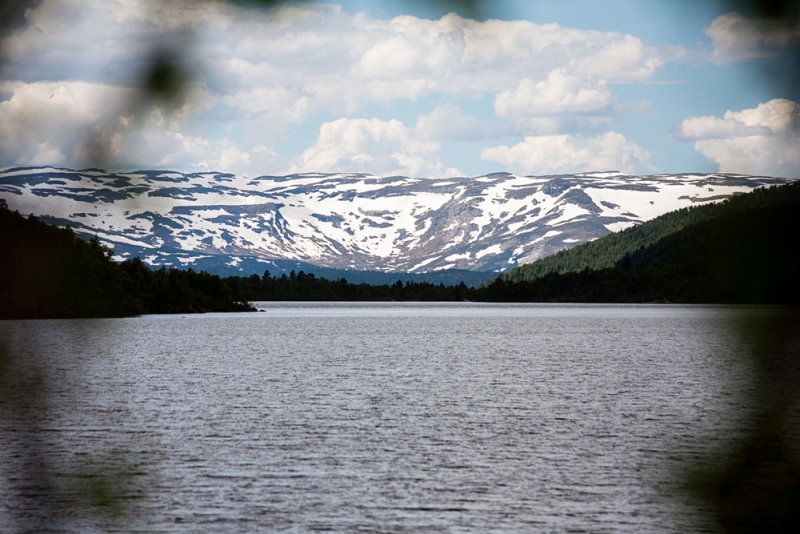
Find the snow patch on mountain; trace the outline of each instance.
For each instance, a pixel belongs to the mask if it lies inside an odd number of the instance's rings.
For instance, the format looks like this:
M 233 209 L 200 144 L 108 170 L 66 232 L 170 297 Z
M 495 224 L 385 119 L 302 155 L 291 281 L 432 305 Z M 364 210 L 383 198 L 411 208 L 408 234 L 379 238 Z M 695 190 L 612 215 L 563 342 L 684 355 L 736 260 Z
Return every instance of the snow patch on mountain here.
M 473 178 L 424 179 L 398 176 L 382 177 L 360 174 L 307 174 L 249 177 L 216 172 L 184 173 L 161 171 L 109 172 L 98 169 L 76 170 L 49 167 L 0 170 L 0 195 L 13 210 L 45 217 L 49 222 L 70 226 L 79 234 L 96 235 L 122 259 L 137 255 L 152 263 L 191 266 L 198 258 L 223 257 L 228 265 L 241 265 L 244 257 L 267 262 L 273 259 L 297 260 L 331 268 L 418 272 L 453 268 L 502 271 L 681 208 L 716 201 L 763 186 L 787 183 L 787 179 L 726 174 L 688 174 L 633 176 L 614 171 L 552 176 L 518 176 L 501 172 Z

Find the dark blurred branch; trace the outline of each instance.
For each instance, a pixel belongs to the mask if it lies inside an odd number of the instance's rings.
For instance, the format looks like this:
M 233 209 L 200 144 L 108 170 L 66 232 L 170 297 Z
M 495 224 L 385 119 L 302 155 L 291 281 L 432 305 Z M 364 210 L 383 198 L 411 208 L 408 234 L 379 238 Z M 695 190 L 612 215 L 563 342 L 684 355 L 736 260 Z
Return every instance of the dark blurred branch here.
M 25 21 L 24 13 L 26 8 L 31 7 L 39 3 L 40 0 L 3 0 L 0 4 L 0 37 L 4 36 L 6 33 L 24 25 Z
M 723 4 L 728 4 L 730 9 L 737 10 L 741 9 L 748 10 L 752 10 L 762 17 L 774 20 L 797 21 L 800 10 L 800 1 L 796 0 L 723 0 Z
M 753 316 L 740 325 L 742 341 L 752 346 L 751 355 L 755 363 L 754 393 L 749 400 L 753 407 L 753 416 L 748 426 L 752 429 L 738 448 L 730 453 L 722 452 L 720 457 L 707 459 L 715 467 L 702 469 L 694 475 L 690 483 L 695 495 L 708 505 L 720 529 L 727 533 L 800 533 L 800 437 L 798 425 L 800 421 L 800 311 L 796 308 L 785 308 L 768 313 L 766 317 Z

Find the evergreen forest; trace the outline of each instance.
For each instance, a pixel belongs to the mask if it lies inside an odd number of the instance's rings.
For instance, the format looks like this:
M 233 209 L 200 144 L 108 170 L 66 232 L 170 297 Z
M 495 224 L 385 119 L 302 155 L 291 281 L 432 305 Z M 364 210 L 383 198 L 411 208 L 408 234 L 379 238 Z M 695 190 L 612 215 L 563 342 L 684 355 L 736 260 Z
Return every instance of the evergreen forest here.
M 68 228 L 60 228 L 43 223 L 33 216 L 24 217 L 7 209 L 4 201 L 0 203 L 0 319 L 19 318 L 69 318 L 130 316 L 146 313 L 184 313 L 210 311 L 236 311 L 251 310 L 236 284 L 236 279 L 222 279 L 218 276 L 175 269 L 151 269 L 138 258 L 118 264 L 112 260 L 112 252 L 96 239 L 85 241 L 79 238 Z

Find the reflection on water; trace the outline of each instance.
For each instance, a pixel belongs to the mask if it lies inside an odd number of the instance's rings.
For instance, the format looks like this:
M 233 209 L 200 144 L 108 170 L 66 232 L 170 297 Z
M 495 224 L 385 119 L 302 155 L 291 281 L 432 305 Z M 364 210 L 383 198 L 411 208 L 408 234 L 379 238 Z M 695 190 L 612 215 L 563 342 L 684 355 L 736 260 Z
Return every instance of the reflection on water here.
M 98 521 L 90 506 L 74 496 L 63 529 L 241 532 L 256 529 L 311 531 L 548 531 L 681 532 L 710 528 L 707 502 L 687 503 L 680 493 L 682 469 L 734 448 L 745 438 L 752 410 L 742 394 L 752 390 L 753 366 L 734 332 L 744 319 L 770 310 L 729 307 L 420 304 L 258 304 L 263 312 L 231 315 L 149 316 L 127 319 L 0 322 L 0 333 L 16 362 L 37 362 L 47 409 L 16 410 L 5 396 L 0 443 L 2 478 L 0 522 L 17 525 L 46 515 L 25 508 L 35 472 L 19 464 L 31 442 L 37 441 L 51 480 L 70 488 L 68 478 L 92 480 L 91 473 L 119 473 L 124 485 L 104 491 L 138 513 L 121 522 Z

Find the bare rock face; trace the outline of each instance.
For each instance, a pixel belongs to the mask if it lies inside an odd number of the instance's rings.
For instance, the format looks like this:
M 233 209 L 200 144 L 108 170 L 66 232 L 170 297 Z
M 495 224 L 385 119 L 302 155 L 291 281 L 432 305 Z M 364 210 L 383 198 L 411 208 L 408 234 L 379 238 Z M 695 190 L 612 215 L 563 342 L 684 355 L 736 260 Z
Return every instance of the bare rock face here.
M 609 172 L 554 176 L 516 176 L 504 172 L 471 178 L 432 179 L 351 174 L 308 174 L 251 178 L 215 172 L 185 174 L 162 171 L 110 172 L 96 169 L 19 168 L 0 171 L 0 198 L 5 198 L 10 208 L 39 216 L 49 222 L 72 227 L 79 234 L 96 235 L 122 259 L 138 254 L 151 264 L 194 266 L 201 258 L 216 257 L 235 267 L 245 258 L 266 262 L 277 259 L 302 261 L 321 266 L 344 269 L 420 272 L 450 269 L 501 271 L 603 236 L 679 208 L 716 201 L 763 186 L 787 183 L 788 179 L 724 174 L 691 174 L 635 176 Z

